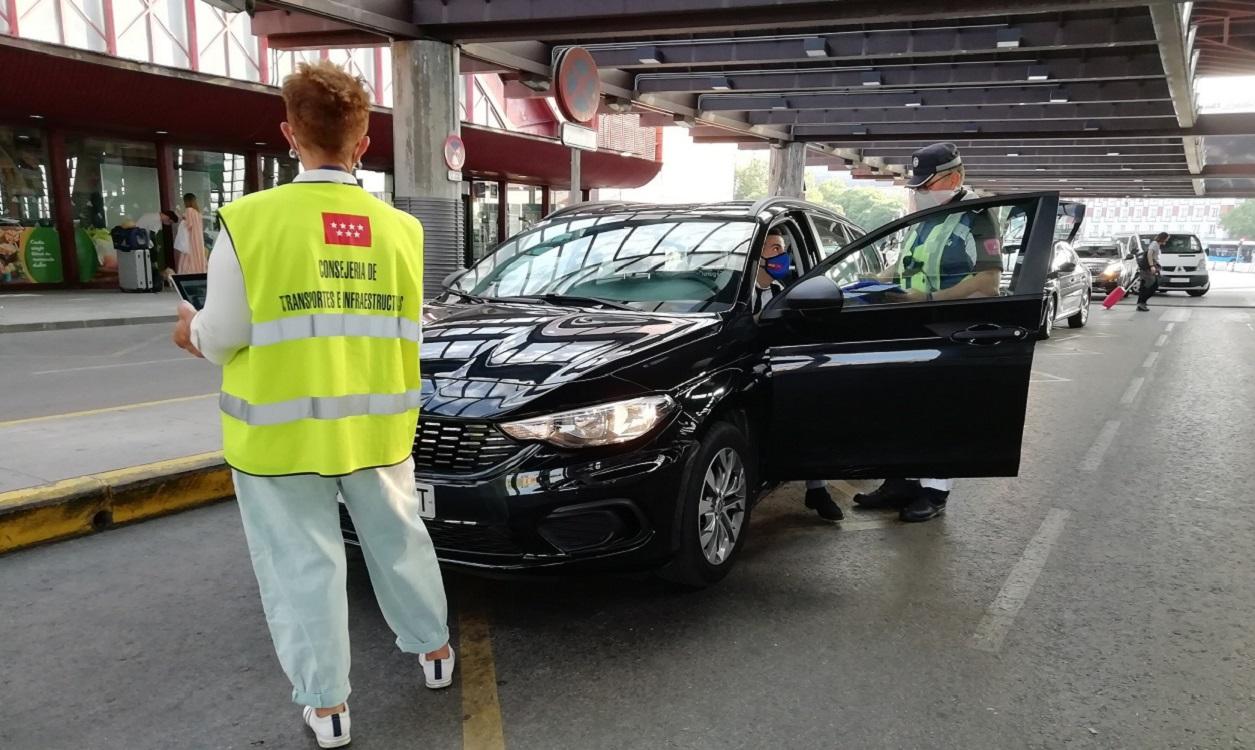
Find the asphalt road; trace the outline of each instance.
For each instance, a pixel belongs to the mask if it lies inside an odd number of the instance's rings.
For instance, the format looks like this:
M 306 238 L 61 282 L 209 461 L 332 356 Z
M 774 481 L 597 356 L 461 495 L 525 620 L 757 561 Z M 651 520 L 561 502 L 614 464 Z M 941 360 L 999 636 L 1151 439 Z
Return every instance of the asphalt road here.
M 496 748 L 495 731 L 510 749 L 601 748 L 1233 748 L 1255 746 L 1255 565 L 1250 558 L 1255 474 L 1255 276 L 1228 279 L 1203 300 L 1160 296 L 1152 313 L 1096 311 L 1090 329 L 1066 331 L 1038 348 L 1020 478 L 961 481 L 944 518 L 908 527 L 880 514 L 857 513 L 842 528 L 822 524 L 802 508 L 796 487 L 777 492 L 755 515 L 745 556 L 727 581 L 700 593 L 679 593 L 649 579 L 483 580 L 448 574 L 456 640 L 465 658 L 459 683 L 443 694 L 423 690 L 417 661 L 396 653 L 360 563 L 350 567 L 354 647 L 353 748 Z M 226 504 L 0 558 L 0 706 L 0 747 L 16 750 L 74 748 L 312 748 L 270 647 L 235 507 Z

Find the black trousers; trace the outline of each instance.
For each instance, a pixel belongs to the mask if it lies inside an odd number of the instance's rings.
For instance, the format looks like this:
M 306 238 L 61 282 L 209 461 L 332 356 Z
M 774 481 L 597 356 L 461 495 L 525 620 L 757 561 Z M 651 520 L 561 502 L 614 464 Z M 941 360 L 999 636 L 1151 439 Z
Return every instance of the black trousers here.
M 1138 305 L 1145 305 L 1149 299 L 1153 296 L 1159 284 L 1159 276 L 1156 274 L 1144 272 L 1141 275 L 1141 281 L 1137 301 Z

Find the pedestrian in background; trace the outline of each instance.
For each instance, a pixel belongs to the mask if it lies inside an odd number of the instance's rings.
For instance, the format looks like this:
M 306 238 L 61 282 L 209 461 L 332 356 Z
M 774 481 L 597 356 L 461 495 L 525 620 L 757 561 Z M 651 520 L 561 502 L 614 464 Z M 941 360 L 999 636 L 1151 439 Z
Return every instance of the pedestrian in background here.
M 207 256 L 204 243 L 203 220 L 197 198 L 193 193 L 188 193 L 183 196 L 185 209 L 183 219 L 178 225 L 174 245 L 177 254 L 176 271 L 181 274 L 190 273 L 207 273 Z
M 1157 290 L 1162 269 L 1160 263 L 1162 245 L 1170 238 L 1167 233 L 1161 232 L 1138 253 L 1137 260 L 1139 271 L 1139 290 L 1137 302 L 1137 310 L 1145 312 L 1150 310 L 1147 303 Z
M 280 126 L 305 171 L 293 183 L 243 197 L 221 209 L 222 226 L 209 262 L 207 302 L 199 313 L 184 303 L 173 339 L 180 347 L 224 366 L 221 409 L 225 458 L 232 468 L 240 513 L 273 642 L 303 717 L 322 748 L 349 744 L 350 652 L 344 540 L 341 534 L 339 496 L 353 519 L 379 605 L 401 651 L 419 655 L 428 688 L 447 687 L 452 681 L 454 654 L 448 643 L 446 596 L 433 546 L 421 518 L 411 453 L 419 407 L 423 228 L 416 219 L 365 193 L 351 173 L 371 142 L 366 134 L 371 100 L 360 81 L 326 61 L 302 66 L 282 84 L 288 120 Z

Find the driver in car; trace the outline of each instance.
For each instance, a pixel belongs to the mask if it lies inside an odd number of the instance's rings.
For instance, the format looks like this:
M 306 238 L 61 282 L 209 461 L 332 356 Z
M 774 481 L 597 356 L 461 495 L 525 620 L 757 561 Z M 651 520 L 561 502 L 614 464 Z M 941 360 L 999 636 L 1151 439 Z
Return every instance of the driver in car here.
M 888 268 L 879 278 L 883 282 L 896 284 L 901 291 L 885 293 L 886 301 L 898 303 L 943 301 L 998 295 L 1002 266 L 1000 233 L 995 218 L 985 211 L 950 212 L 913 225 L 903 244 L 897 264 Z M 964 185 L 965 173 L 958 147 L 951 143 L 937 143 L 916 151 L 912 157 L 911 211 L 918 211 L 979 197 Z M 863 509 L 898 509 L 900 520 L 907 522 L 927 521 L 944 512 L 953 483 L 953 479 L 887 479 L 876 491 L 855 495 L 854 502 Z
M 753 311 L 756 316 L 769 301 L 784 290 L 787 283 L 794 278 L 791 255 L 788 251 L 787 239 L 782 230 L 774 229 L 767 234 L 760 255 L 759 267 L 754 288 Z M 821 518 L 831 521 L 843 520 L 844 514 L 828 492 L 826 482 L 822 480 L 807 480 L 806 485 L 805 506 L 816 511 Z

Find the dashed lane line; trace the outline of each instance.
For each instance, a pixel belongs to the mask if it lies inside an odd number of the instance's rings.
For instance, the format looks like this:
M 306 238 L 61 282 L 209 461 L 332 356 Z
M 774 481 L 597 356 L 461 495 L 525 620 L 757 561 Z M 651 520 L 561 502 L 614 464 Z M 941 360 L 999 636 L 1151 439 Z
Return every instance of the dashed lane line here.
M 33 375 L 43 375 L 120 368 L 167 363 L 196 362 L 197 358 L 186 356 L 144 361 L 128 362 L 47 370 L 32 372 Z
M 1070 513 L 1063 509 L 1052 508 L 1008 576 L 997 596 L 987 609 L 968 645 L 975 649 L 995 653 L 999 651 L 1016 618 L 1029 596 L 1062 532 Z
M 1165 327 L 1165 332 L 1170 333 L 1174 330 L 1176 326 L 1176 322 L 1170 322 Z
M 1155 343 L 1155 348 L 1161 348 L 1167 343 L 1168 334 L 1166 333 L 1159 336 Z
M 1119 430 L 1120 424 L 1119 420 L 1110 420 L 1105 424 L 1080 465 L 1081 470 L 1087 472 L 1096 471 L 1101 465 L 1106 453 Z
M 1159 352 L 1151 352 L 1147 357 L 1142 366 L 1143 368 L 1148 369 L 1153 368 L 1159 356 Z
M 1133 379 L 1119 402 L 1123 405 L 1131 405 L 1135 400 L 1145 381 L 1145 377 L 1138 377 Z

